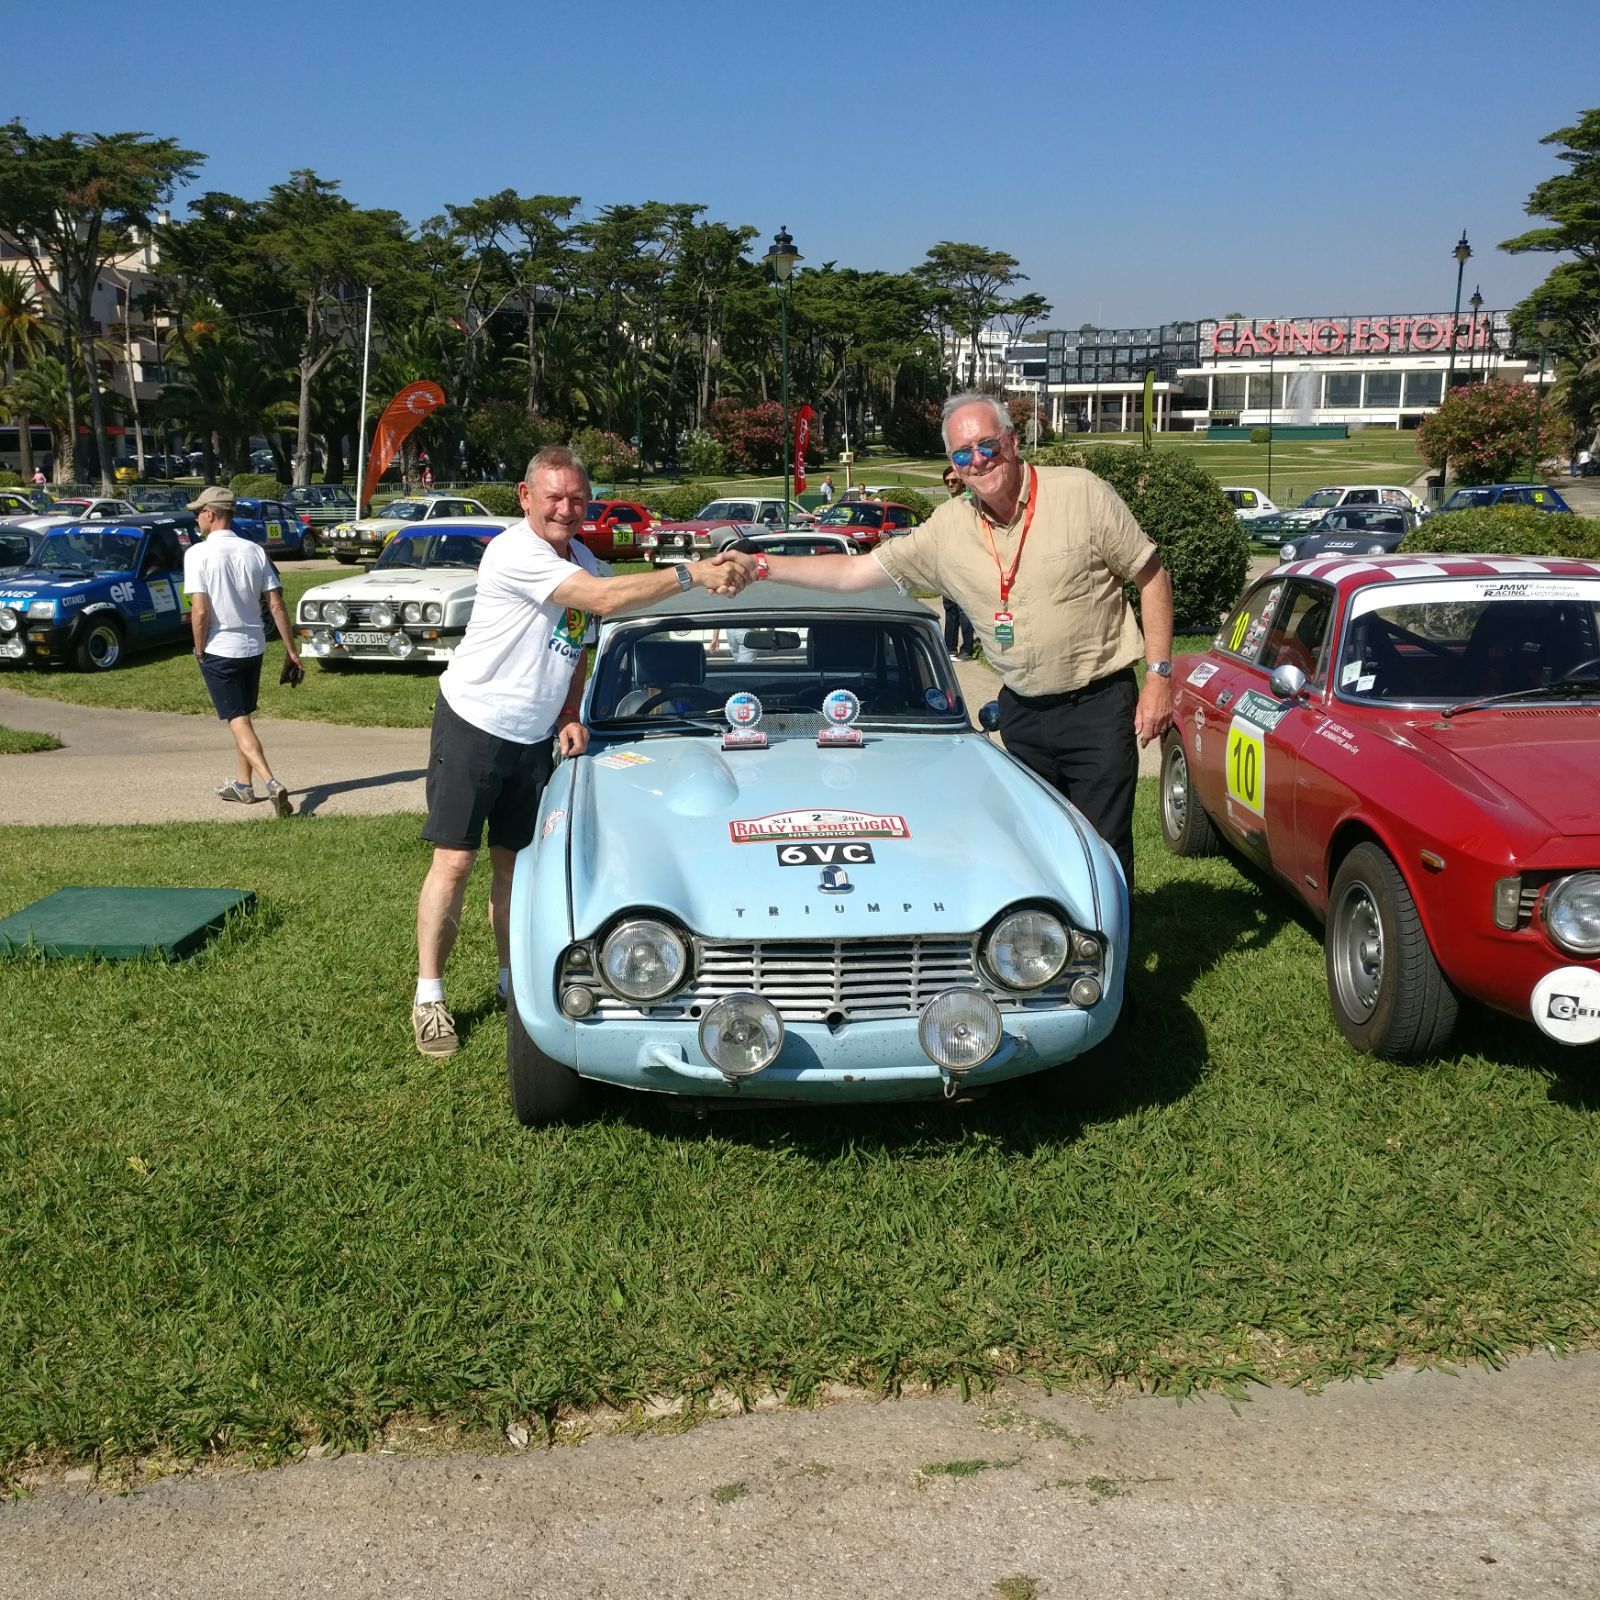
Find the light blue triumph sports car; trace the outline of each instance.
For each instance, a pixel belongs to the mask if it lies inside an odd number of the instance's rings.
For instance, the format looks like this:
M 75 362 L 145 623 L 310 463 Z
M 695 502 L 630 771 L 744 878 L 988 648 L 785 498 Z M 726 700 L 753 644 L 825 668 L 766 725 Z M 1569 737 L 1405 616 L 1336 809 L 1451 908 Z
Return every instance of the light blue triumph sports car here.
M 1126 1078 L 1125 1029 L 1119 1025 L 1127 955 L 1127 893 L 1114 855 L 1075 810 L 970 724 L 932 611 L 889 590 L 843 597 L 765 581 L 732 600 L 695 591 L 604 626 L 582 713 L 593 737 L 587 755 L 560 764 L 545 794 L 535 841 L 517 860 L 511 915 L 513 999 L 508 1012 L 508 1068 L 514 1112 L 528 1126 L 582 1116 L 591 1081 L 706 1100 L 848 1102 L 970 1095 L 999 1081 L 1033 1074 L 1054 1103 L 1088 1108 L 1114 1096 Z

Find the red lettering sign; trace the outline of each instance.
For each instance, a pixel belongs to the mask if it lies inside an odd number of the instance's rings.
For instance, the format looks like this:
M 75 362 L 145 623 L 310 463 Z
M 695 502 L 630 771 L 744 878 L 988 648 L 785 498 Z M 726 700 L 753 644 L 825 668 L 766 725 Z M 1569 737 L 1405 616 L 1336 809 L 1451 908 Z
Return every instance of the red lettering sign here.
M 1438 319 L 1427 317 L 1414 319 L 1411 329 L 1411 346 L 1413 350 L 1426 352 L 1439 349 L 1446 339 L 1446 328 Z

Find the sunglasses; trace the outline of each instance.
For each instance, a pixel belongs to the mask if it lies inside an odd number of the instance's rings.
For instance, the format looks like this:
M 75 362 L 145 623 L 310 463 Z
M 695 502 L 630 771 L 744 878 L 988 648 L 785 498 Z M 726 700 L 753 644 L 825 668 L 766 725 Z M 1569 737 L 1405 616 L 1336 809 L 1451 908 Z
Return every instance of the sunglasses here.
M 977 441 L 974 445 L 959 447 L 949 452 L 949 458 L 956 467 L 965 469 L 971 466 L 976 455 L 986 461 L 990 460 L 1000 451 L 1003 440 L 999 437 L 989 437 Z

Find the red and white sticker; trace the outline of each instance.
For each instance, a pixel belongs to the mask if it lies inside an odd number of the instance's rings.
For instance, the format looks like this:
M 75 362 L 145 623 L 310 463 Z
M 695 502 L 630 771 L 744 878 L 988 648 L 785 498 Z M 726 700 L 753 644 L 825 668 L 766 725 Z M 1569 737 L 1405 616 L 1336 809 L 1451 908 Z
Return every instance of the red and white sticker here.
M 755 819 L 735 820 L 728 822 L 732 843 L 757 843 L 806 838 L 910 838 L 910 830 L 903 816 L 869 814 L 837 809 L 777 813 Z

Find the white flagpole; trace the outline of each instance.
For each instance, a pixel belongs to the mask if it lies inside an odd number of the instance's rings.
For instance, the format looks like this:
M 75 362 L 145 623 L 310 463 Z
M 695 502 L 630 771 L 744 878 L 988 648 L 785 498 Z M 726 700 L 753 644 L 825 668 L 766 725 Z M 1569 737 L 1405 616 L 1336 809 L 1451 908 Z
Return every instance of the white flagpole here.
M 362 516 L 365 458 L 366 454 L 365 421 L 367 404 L 372 312 L 372 289 L 370 284 L 367 288 L 360 407 L 356 437 L 357 458 L 356 511 L 357 518 Z

